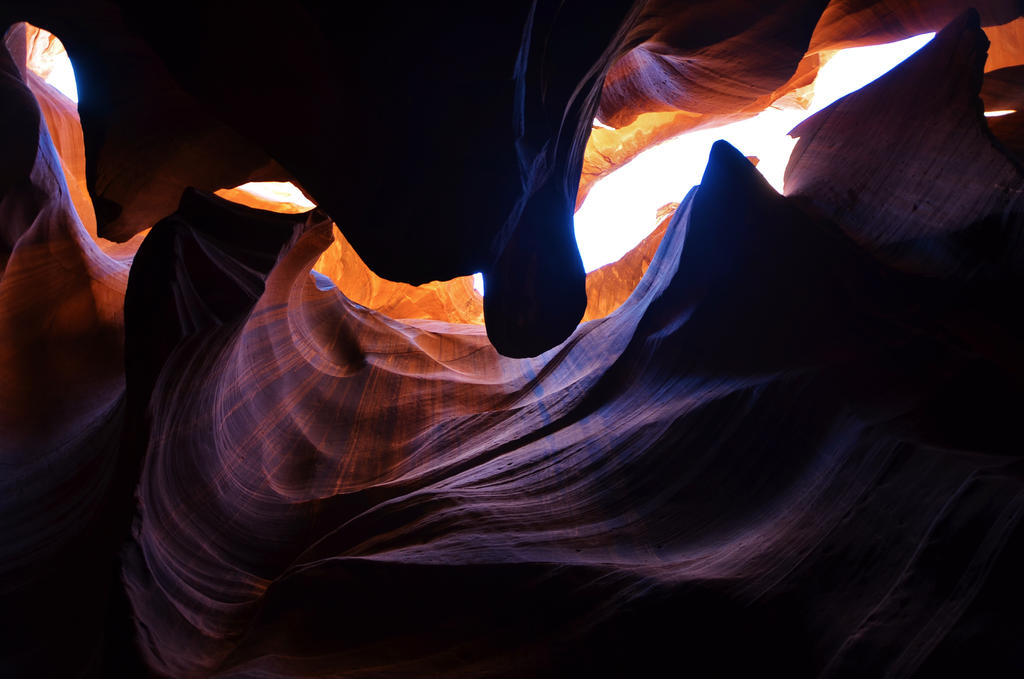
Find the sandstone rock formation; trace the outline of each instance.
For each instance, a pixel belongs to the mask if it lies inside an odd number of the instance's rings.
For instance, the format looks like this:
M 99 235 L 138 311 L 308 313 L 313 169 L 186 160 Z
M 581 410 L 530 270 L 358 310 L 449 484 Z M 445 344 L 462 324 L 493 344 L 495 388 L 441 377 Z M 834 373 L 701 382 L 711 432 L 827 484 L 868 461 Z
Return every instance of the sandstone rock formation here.
M 881 43 L 939 30 L 970 5 L 979 8 L 981 21 L 993 43 L 989 63 L 991 70 L 1018 63 L 1022 53 L 1020 5 L 1016 0 L 968 3 L 953 1 L 932 2 L 832 1 L 825 8 L 821 2 L 772 2 L 770 15 L 763 4 L 740 7 L 729 3 L 650 3 L 644 7 L 648 20 L 639 22 L 634 40 L 643 42 L 611 69 L 598 114 L 602 122 L 617 122 L 612 129 L 595 129 L 588 142 L 577 202 L 579 206 L 593 183 L 635 157 L 641 151 L 682 132 L 747 118 L 772 105 L 807 106 L 817 71 L 836 50 Z M 686 87 L 695 79 L 700 80 L 698 87 Z M 707 38 L 709 29 L 718 40 Z
M 81 133 L 73 105 L 27 69 L 24 30 L 0 43 L 0 101 L 2 124 L 3 171 L 0 180 L 0 469 L 0 662 L 3 674 L 10 676 L 71 676 L 98 672 L 110 601 L 118 596 L 115 554 L 133 507 L 129 501 L 136 473 L 124 478 L 118 466 L 124 391 L 123 336 L 123 302 L 134 243 L 125 248 L 95 237 L 87 195 L 74 182 L 82 162 Z
M 80 76 L 79 111 L 29 69 L 33 30 L 16 24 L 0 48 L 0 457 L 0 675 L 23 676 L 315 677 L 322 676 L 656 676 L 675 671 L 703 676 L 1015 676 L 1023 666 L 1024 487 L 1020 469 L 1024 330 L 1020 314 L 1023 170 L 1017 114 L 985 120 L 984 110 L 1019 106 L 1020 3 L 944 1 L 534 3 L 373 9 L 366 25 L 342 11 L 300 1 L 264 14 L 237 3 L 188 3 L 147 16 L 133 3 L 5 3 L 0 26 L 27 19 L 64 39 Z M 717 143 L 701 181 L 632 253 L 585 279 L 569 229 L 593 118 L 635 129 L 610 168 L 678 125 L 728 121 L 807 88 L 828 51 L 945 27 L 927 47 L 884 77 L 802 123 L 782 197 L 735 148 Z M 295 181 L 318 207 L 277 212 L 232 202 L 231 188 L 257 178 Z M 469 323 L 479 308 L 465 273 L 484 270 L 486 328 Z

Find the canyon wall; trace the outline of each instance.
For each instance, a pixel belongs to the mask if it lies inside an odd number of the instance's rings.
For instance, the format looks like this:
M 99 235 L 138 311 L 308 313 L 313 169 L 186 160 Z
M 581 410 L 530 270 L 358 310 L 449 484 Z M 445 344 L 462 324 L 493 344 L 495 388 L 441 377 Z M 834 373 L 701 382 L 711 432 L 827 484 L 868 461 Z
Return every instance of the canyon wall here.
M 1020 3 L 939 1 L 531 3 L 374 9 L 362 24 L 346 11 L 300 2 L 259 14 L 243 3 L 186 3 L 145 16 L 134 5 L 93 0 L 80 3 L 5 3 L 0 18 L 7 31 L 0 60 L 0 408 L 0 611 L 0 673 L 11 676 L 319 677 L 326 676 L 702 676 L 1015 676 L 1023 667 L 1024 488 L 1020 463 L 1024 330 L 1017 311 L 1024 272 L 1020 115 L 985 119 L 984 110 L 1017 109 L 1023 48 Z M 752 115 L 775 101 L 800 102 L 830 51 L 934 31 L 939 35 L 894 70 L 801 123 L 783 197 L 728 143 L 716 143 L 700 184 L 661 213 L 654 233 L 619 261 L 585 276 L 570 228 L 578 195 L 592 182 L 668 135 Z M 22 20 L 53 31 L 67 44 L 82 97 L 77 108 L 33 71 L 38 33 Z M 318 206 L 306 212 L 242 198 L 232 188 L 258 179 L 294 181 Z M 484 272 L 483 301 L 465 275 Z

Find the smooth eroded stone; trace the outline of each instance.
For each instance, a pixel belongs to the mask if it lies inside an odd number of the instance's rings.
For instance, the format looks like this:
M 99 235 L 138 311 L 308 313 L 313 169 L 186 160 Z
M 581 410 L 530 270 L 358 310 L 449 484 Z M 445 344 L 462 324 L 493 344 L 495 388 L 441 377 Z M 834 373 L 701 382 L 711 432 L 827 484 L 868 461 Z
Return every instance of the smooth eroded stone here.
M 319 287 L 307 272 L 330 242 L 328 229 L 308 216 L 260 215 L 196 196 L 156 230 L 137 259 L 156 273 L 128 298 L 169 301 L 128 306 L 128 336 L 152 322 L 175 329 L 169 351 L 138 343 L 137 353 L 160 366 L 148 394 L 149 431 L 133 540 L 124 553 L 124 575 L 144 657 L 153 671 L 173 676 L 286 676 L 376 672 L 397 676 L 487 674 L 499 676 L 652 673 L 683 651 L 692 666 L 736 675 L 767 667 L 796 676 L 914 668 L 951 649 L 945 638 L 986 650 L 989 667 L 1010 667 L 1014 645 L 991 646 L 984 631 L 1011 613 L 1021 584 L 1010 576 L 1020 564 L 1020 479 L 989 466 L 1015 453 L 989 447 L 989 421 L 965 419 L 955 438 L 925 428 L 945 378 L 975 380 L 1000 364 L 947 340 L 940 329 L 974 303 L 942 283 L 890 269 L 865 252 L 835 224 L 804 212 L 799 201 L 778 195 L 735 148 L 716 144 L 703 180 L 677 208 L 635 292 L 610 316 L 581 325 L 559 350 L 518 361 L 496 354 L 479 328 L 428 321 L 400 322 L 349 302 L 337 289 Z M 249 231 L 277 234 L 257 249 L 244 245 Z M 213 284 L 215 311 L 199 304 Z M 935 608 L 959 613 L 935 620 Z M 738 645 L 755 655 L 729 653 Z
M 802 199 L 843 226 L 855 239 L 874 249 L 915 240 L 952 234 L 993 215 L 1020 212 L 1015 207 L 1024 191 L 1024 175 L 1019 167 L 992 138 L 984 117 L 980 93 L 988 41 L 980 27 L 976 12 L 962 14 L 919 51 L 879 79 L 807 119 L 790 133 L 799 139 L 785 173 L 786 194 Z M 878 161 L 891 156 L 891 163 Z
M 79 216 L 79 209 L 89 209 L 88 196 L 74 191 L 74 168 L 83 155 L 77 117 L 26 66 L 26 54 L 9 35 L 0 45 L 0 306 L 0 590 L 0 674 L 15 676 L 102 676 L 105 647 L 117 647 L 124 656 L 133 655 L 127 623 L 129 614 L 117 584 L 116 554 L 128 526 L 136 477 L 120 446 L 124 404 L 123 299 L 132 253 L 96 237 Z

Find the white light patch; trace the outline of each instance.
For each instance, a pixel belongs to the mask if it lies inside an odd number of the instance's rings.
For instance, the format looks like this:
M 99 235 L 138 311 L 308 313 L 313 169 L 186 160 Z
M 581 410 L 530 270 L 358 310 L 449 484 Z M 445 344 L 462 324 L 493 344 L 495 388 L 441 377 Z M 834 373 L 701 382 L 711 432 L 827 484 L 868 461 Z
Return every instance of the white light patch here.
M 809 116 L 884 74 L 926 44 L 935 34 L 929 33 L 898 42 L 839 51 L 822 67 L 815 81 L 813 98 L 807 110 L 769 108 L 753 118 L 715 128 L 686 133 L 647 150 L 594 185 L 575 217 L 575 234 L 585 268 L 588 272 L 619 259 L 651 232 L 656 225 L 657 210 L 665 204 L 681 200 L 692 186 L 700 182 L 713 142 L 723 138 L 745 155 L 758 157 L 757 168 L 777 191 L 783 192 L 783 174 L 796 141 L 787 133 Z
M 250 182 L 237 187 L 237 189 L 268 201 L 289 204 L 308 210 L 312 209 L 317 206 L 303 194 L 300 189 L 290 182 Z
M 25 33 L 28 51 L 26 55 L 28 69 L 37 75 L 68 98 L 77 104 L 79 100 L 76 80 L 71 61 L 62 42 L 49 31 L 25 23 Z
M 70 59 L 64 51 L 62 57 L 54 61 L 53 69 L 45 79 L 45 81 L 77 104 L 79 100 L 76 80 Z
M 883 44 L 845 49 L 836 52 L 820 70 L 814 85 L 814 97 L 806 115 L 810 115 L 826 107 L 838 99 L 864 86 L 883 75 L 925 45 L 934 37 L 935 33 L 927 33 L 900 41 Z
M 1011 114 L 1016 113 L 1016 110 L 1007 110 L 998 110 L 988 111 L 984 112 L 984 116 L 989 118 L 1006 116 Z

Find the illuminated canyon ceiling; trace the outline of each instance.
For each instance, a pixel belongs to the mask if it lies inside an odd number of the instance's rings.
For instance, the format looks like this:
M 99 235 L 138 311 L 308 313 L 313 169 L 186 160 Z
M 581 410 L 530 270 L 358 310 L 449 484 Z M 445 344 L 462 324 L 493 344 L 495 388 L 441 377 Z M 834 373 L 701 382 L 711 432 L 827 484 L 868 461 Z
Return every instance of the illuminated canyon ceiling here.
M 311 3 L 176 2 L 172 5 L 86 0 L 0 4 L 0 352 L 0 677 L 511 677 L 578 676 L 1024 677 L 1024 429 L 1024 235 L 1024 113 L 985 119 L 984 111 L 1024 109 L 1024 6 L 1015 0 L 841 0 L 440 3 Z M 775 102 L 799 100 L 833 51 L 934 32 L 937 37 L 894 70 L 801 123 L 781 196 L 734 147 L 715 145 L 700 184 L 661 213 L 655 232 L 619 261 L 585 275 L 572 233 L 572 214 L 593 183 L 669 136 L 752 116 Z M 36 26 L 60 37 L 75 67 L 78 107 L 40 76 L 54 44 Z M 235 187 L 261 181 L 292 182 L 311 202 L 274 200 Z M 480 270 L 486 282 L 482 301 L 468 276 Z

